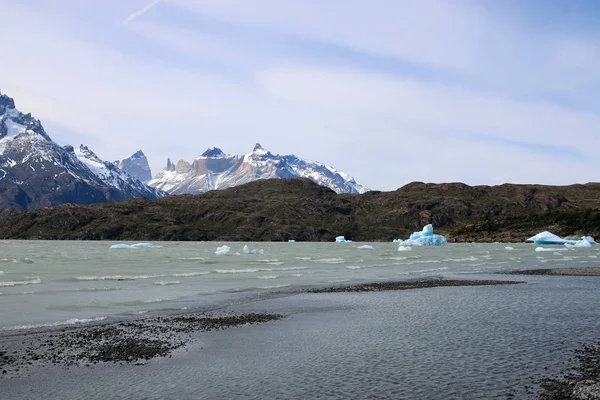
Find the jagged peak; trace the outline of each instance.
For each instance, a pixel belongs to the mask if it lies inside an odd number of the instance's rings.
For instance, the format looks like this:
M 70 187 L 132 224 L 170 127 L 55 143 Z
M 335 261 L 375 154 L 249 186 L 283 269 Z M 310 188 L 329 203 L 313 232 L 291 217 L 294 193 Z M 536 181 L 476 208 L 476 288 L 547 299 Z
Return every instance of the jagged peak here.
M 5 108 L 11 109 L 15 109 L 15 106 L 14 99 L 0 92 L 0 109 Z
M 86 146 L 82 144 L 80 144 L 79 148 L 79 152 L 83 155 L 84 155 L 88 158 L 94 158 L 99 159 L 99 157 L 91 150 Z
M 169 157 L 167 160 L 166 170 L 169 171 L 175 171 L 175 166 L 170 159 Z
M 141 150 L 139 150 L 137 151 L 128 157 L 130 159 L 140 159 L 146 157 L 143 151 Z
M 214 147 L 206 150 L 201 156 L 204 157 L 217 158 L 221 158 L 225 157 L 225 153 L 220 149 L 216 147 Z
M 253 152 L 264 151 L 266 150 L 261 146 L 261 144 L 260 143 L 256 143 L 253 149 Z

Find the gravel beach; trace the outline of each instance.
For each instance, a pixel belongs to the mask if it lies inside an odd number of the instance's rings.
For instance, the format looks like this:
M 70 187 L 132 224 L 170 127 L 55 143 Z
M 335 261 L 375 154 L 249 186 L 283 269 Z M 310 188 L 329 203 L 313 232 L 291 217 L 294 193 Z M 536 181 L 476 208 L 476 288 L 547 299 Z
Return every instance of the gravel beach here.
M 521 270 L 508 272 L 508 274 L 525 275 L 540 275 L 563 276 L 600 276 L 600 267 L 574 267 L 572 268 L 559 268 L 541 269 Z

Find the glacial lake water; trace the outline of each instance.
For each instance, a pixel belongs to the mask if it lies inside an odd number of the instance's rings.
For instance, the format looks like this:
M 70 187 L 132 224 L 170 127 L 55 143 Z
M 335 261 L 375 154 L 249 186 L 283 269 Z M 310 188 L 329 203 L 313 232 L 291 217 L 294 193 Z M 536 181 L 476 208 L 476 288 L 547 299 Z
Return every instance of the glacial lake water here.
M 532 244 L 453 244 L 437 248 L 414 248 L 409 252 L 399 252 L 394 243 L 369 243 L 373 249 L 358 249 L 363 243 L 248 243 L 249 247 L 263 249 L 263 254 L 243 254 L 244 243 L 226 243 L 232 248 L 228 256 L 216 256 L 215 249 L 224 243 L 154 243 L 154 249 L 110 249 L 111 242 L 31 242 L 9 241 L 1 243 L 0 335 L 11 335 L 18 330 L 47 325 L 70 324 L 97 319 L 109 320 L 188 310 L 227 310 L 235 312 L 276 312 L 287 316 L 281 321 L 198 334 L 198 339 L 169 357 L 155 359 L 143 366 L 99 365 L 86 368 L 53 368 L 21 378 L 0 380 L 0 390 L 10 399 L 45 398 L 86 399 L 234 399 L 332 398 L 337 399 L 516 399 L 536 398 L 527 388 L 541 378 L 564 372 L 578 347 L 600 339 L 600 277 L 499 275 L 495 272 L 539 268 L 600 266 L 600 246 L 573 250 L 555 246 L 551 251 L 537 252 Z M 521 280 L 524 284 L 481 287 L 451 287 L 372 293 L 300 294 L 303 287 L 430 277 Z
M 415 248 L 411 251 L 398 251 L 398 245 L 391 243 L 369 243 L 373 249 L 359 249 L 364 243 L 227 243 L 231 248 L 229 255 L 215 255 L 215 249 L 225 243 L 211 242 L 156 242 L 152 248 L 125 249 L 111 249 L 112 242 L 86 241 L 2 241 L 0 245 L 0 330 L 51 325 L 70 324 L 170 310 L 193 309 L 212 309 L 253 298 L 265 292 L 321 285 L 406 279 L 423 276 L 447 276 L 482 275 L 503 271 L 523 269 L 578 266 L 600 266 L 600 246 L 571 250 L 557 245 L 547 252 L 536 252 L 534 244 L 450 244 L 444 247 Z M 252 249 L 262 249 L 264 254 L 244 254 L 242 247 L 246 244 Z

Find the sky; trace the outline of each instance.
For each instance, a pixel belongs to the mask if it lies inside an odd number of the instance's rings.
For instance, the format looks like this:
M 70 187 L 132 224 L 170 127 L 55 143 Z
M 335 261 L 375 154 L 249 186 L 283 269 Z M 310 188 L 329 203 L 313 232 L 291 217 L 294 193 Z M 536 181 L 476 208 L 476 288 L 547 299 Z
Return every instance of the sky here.
M 0 0 L 3 39 L 0 60 L 0 91 L 14 98 L 18 109 L 40 118 L 48 133 L 58 144 L 87 145 L 106 161 L 121 159 L 140 149 L 147 155 L 154 175 L 166 165 L 166 158 L 191 160 L 215 145 L 230 154 L 248 154 L 257 142 L 275 154 L 291 154 L 332 165 L 374 190 L 394 190 L 411 181 L 438 182 L 460 181 L 471 185 L 513 183 L 567 184 L 600 181 L 600 11 L 600 2 L 591 0 L 99 0 Z

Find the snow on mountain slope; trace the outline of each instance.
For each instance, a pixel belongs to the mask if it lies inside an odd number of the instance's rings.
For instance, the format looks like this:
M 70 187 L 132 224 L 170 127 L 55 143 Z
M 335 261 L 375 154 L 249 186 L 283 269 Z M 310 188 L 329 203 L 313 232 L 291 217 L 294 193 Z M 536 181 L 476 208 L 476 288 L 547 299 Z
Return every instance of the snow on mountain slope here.
M 252 152 L 242 155 L 227 155 L 217 148 L 209 149 L 191 163 L 181 160 L 175 166 L 169 159 L 166 168 L 158 173 L 148 184 L 171 194 L 200 193 L 215 189 L 223 189 L 239 185 L 260 179 L 306 177 L 321 185 L 329 187 L 339 193 L 363 193 L 368 190 L 365 186 L 358 184 L 352 177 L 329 166 L 321 163 L 302 159 L 293 155 L 276 155 L 263 148 L 260 144 L 256 144 Z
M 138 197 L 157 198 L 165 194 L 147 186 L 109 163 L 104 162 L 83 145 L 76 152 L 72 146 L 59 146 L 47 135 L 40 121 L 28 114 L 24 114 L 15 108 L 14 100 L 6 95 L 0 95 L 0 207 L 36 208 L 61 204 L 67 202 L 85 204 L 107 201 L 119 201 Z

